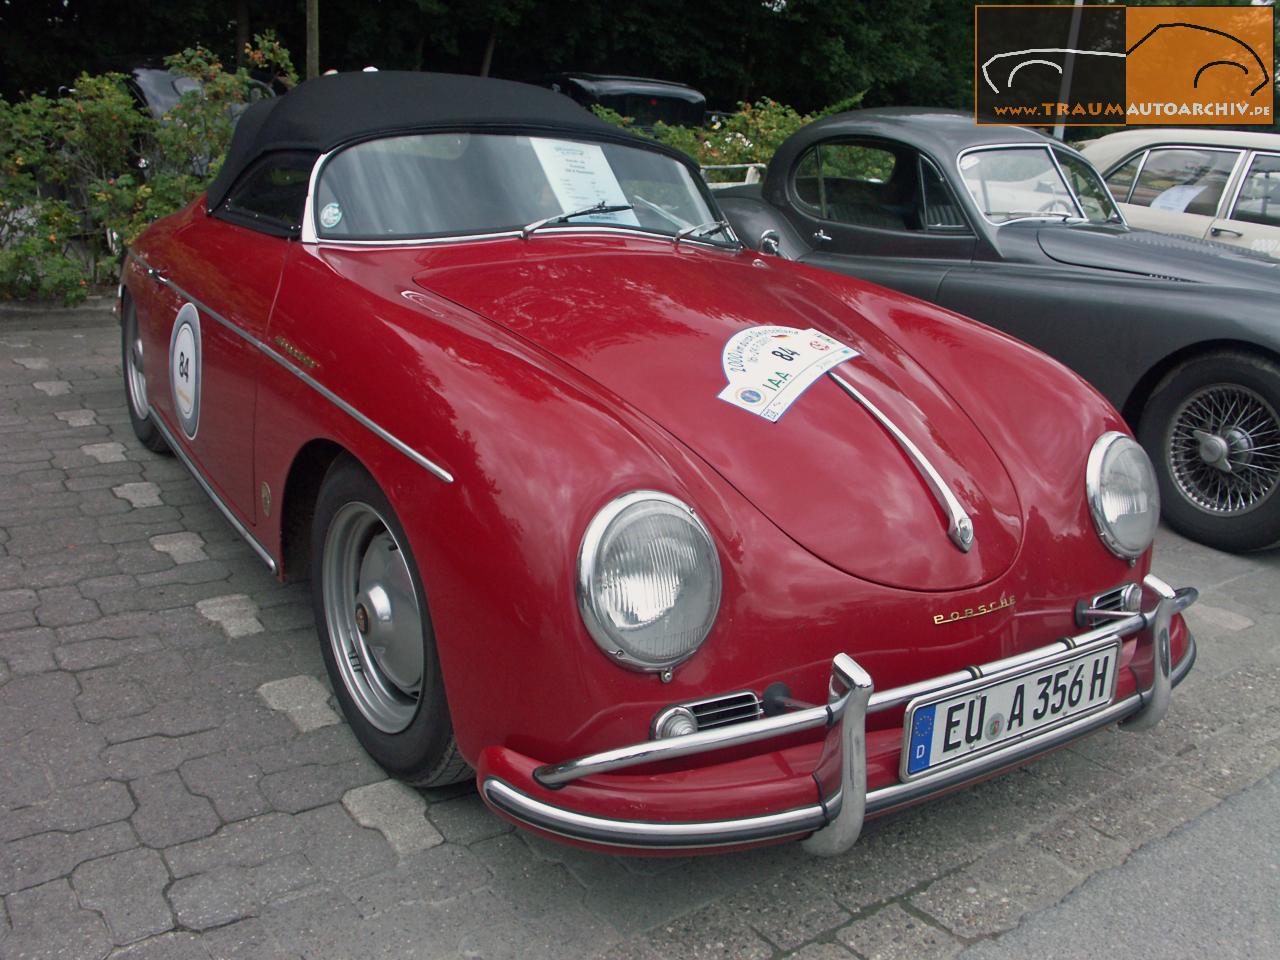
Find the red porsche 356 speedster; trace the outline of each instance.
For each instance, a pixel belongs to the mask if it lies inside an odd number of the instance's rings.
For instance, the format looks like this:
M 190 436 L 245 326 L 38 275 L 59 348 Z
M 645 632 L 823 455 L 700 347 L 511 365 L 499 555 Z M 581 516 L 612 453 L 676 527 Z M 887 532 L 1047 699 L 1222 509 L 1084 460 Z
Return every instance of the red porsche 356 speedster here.
M 1173 589 L 1148 572 L 1160 503 L 1150 464 L 1115 411 L 1075 374 L 1008 336 L 903 295 L 743 248 L 687 158 L 599 121 L 559 94 L 507 82 L 441 75 L 380 73 L 323 77 L 247 110 L 208 194 L 150 228 L 129 252 L 122 285 L 123 361 L 129 408 L 140 441 L 178 456 L 257 553 L 281 577 L 310 577 L 321 647 L 336 696 L 361 743 L 388 772 L 414 785 L 437 785 L 473 775 L 493 810 L 546 835 L 613 850 L 702 852 L 799 837 L 817 854 L 848 850 L 865 818 L 992 774 L 1117 720 L 1134 730 L 1159 722 L 1195 653 L 1180 613 L 1196 592 Z

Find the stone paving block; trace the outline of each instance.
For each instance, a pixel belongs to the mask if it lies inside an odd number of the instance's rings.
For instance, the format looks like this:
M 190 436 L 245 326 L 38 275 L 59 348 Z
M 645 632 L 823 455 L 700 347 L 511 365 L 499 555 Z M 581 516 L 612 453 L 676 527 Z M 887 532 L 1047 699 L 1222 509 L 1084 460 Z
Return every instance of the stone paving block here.
M 719 904 L 713 904 L 664 925 L 649 934 L 648 940 L 661 956 L 678 956 L 690 960 L 768 960 L 774 955 L 773 948 L 753 931 L 745 918 Z
M 209 835 L 218 828 L 220 822 L 208 799 L 190 794 L 175 771 L 156 774 L 133 781 L 131 787 L 138 806 L 130 821 L 138 835 L 147 846 L 164 847 Z
M 43 886 L 9 896 L 5 901 L 13 930 L 3 943 L 5 960 L 27 960 L 63 958 L 67 960 L 101 960 L 111 949 L 112 943 L 102 918 L 95 913 L 79 908 L 67 880 L 59 879 Z
M 78 591 L 83 597 L 93 600 L 103 595 L 137 589 L 138 583 L 136 578 L 128 574 L 118 573 L 95 577 L 91 577 L 80 581 L 76 585 Z
M 277 943 L 264 920 L 254 917 L 205 931 L 200 936 L 199 941 L 202 947 L 207 950 L 210 960 L 304 960 L 299 949 Z
M 1100 869 L 1120 865 L 1132 851 L 1131 844 L 1103 835 L 1090 825 L 1088 807 L 1067 815 L 1030 837 L 1030 843 L 1051 855 L 1077 873 L 1088 876 Z
M 97 415 L 94 410 L 82 409 L 69 410 L 56 412 L 55 417 L 73 428 L 81 428 L 95 425 Z
M 475 792 L 466 795 L 430 804 L 427 809 L 427 816 L 447 841 L 468 846 L 473 843 L 510 832 L 515 829 L 514 825 L 492 814 Z
M 166 569 L 138 575 L 138 582 L 145 589 L 174 584 L 190 585 L 205 584 L 228 580 L 232 575 L 232 571 L 222 561 L 204 560 L 179 565 Z M 260 614 L 257 619 L 263 622 L 266 629 L 279 629 Z
M 46 628 L 26 628 L 0 633 L 0 655 L 13 673 L 19 675 L 45 672 L 56 667 L 53 656 L 54 638 L 53 632 Z
M 185 932 L 168 932 L 116 950 L 110 954 L 109 960 L 212 960 L 212 955 L 201 937 L 196 934 Z
M 294 725 L 285 715 L 271 710 L 270 715 L 286 726 L 290 735 L 287 741 L 273 744 L 256 751 L 252 757 L 265 773 L 273 773 L 297 767 L 356 759 L 366 755 L 347 724 L 340 723 L 317 728 L 298 734 Z
M 398 855 L 402 857 L 443 843 L 443 836 L 425 816 L 425 804 L 420 794 L 399 782 L 387 779 L 350 790 L 342 796 L 342 804 L 358 824 L 381 832 Z
M 905 910 L 899 904 L 889 904 L 872 914 L 857 919 L 839 931 L 838 939 L 866 960 L 915 960 L 928 957 L 932 960 L 941 960 L 956 955 L 964 944 L 945 931 L 925 922 Z
M 100 722 L 97 729 L 109 743 L 119 743 L 154 736 L 179 737 L 217 728 L 225 719 L 226 707 L 207 698 L 182 698 L 161 703 L 146 711 Z
M 18 745 L 29 761 L 39 765 L 44 776 L 55 790 L 105 779 L 108 771 L 100 756 L 106 744 L 93 726 L 69 720 L 47 726 L 26 735 Z
M 149 541 L 154 549 L 167 554 L 178 564 L 192 563 L 209 559 L 204 549 L 204 539 L 197 533 L 188 531 L 174 534 L 164 534 L 151 537 Z
M 492 873 L 474 853 L 462 846 L 447 843 L 422 852 L 402 862 L 395 870 L 376 874 L 362 880 L 344 883 L 343 890 L 364 917 L 373 917 L 393 906 L 438 904 L 486 887 L 492 879 Z
M 27 370 L 42 370 L 49 369 L 50 365 L 50 360 L 46 357 L 14 357 L 12 361 Z
M 134 509 L 139 509 L 164 506 L 160 489 L 157 484 L 149 482 L 132 482 L 116 486 L 111 488 L 113 494 L 120 499 L 128 501 Z
M 194 793 L 209 798 L 222 821 L 229 823 L 264 814 L 270 810 L 270 805 L 259 789 L 258 782 L 262 775 L 260 768 L 249 757 L 239 754 L 217 754 L 185 762 L 178 770 L 190 790 Z
M 341 805 L 334 804 L 298 814 L 295 818 L 305 840 L 304 852 L 308 861 L 324 876 L 350 878 L 370 876 L 392 868 L 396 863 L 396 856 L 385 838 L 377 831 L 365 828 L 354 822 Z
M 20 611 L 34 610 L 39 604 L 39 600 L 35 591 L 30 589 L 12 589 L 0 591 L 0 613 L 10 613 Z
M 121 779 L 132 780 L 177 769 L 183 761 L 190 758 L 181 739 L 161 736 L 157 736 L 111 745 L 102 752 L 102 761 L 110 776 Z
M 229 637 L 237 637 L 262 632 L 264 628 L 256 616 L 257 607 L 246 595 L 238 594 L 213 597 L 198 601 L 196 605 L 198 611 L 208 619 L 218 623 Z
M 163 893 L 171 878 L 159 854 L 153 850 L 138 849 L 83 863 L 72 874 L 72 885 L 82 906 L 99 912 L 106 922 L 115 943 L 123 945 L 165 932 L 173 928 L 173 917 Z
M 1025 914 L 1057 902 L 1078 884 L 1079 880 L 1054 858 L 1043 853 L 1012 845 L 992 852 L 959 871 L 931 884 L 908 900 L 912 907 L 937 920 L 940 925 L 960 936 L 968 938 L 986 936 L 1012 929 Z
M 9 743 L 31 731 L 57 725 L 63 721 L 77 722 L 77 718 L 72 701 L 80 691 L 72 675 L 60 673 L 42 673 L 23 677 L 16 677 L 6 686 L 4 696 L 0 698 L 0 742 Z
M 224 826 L 210 837 L 173 846 L 164 851 L 165 859 L 175 877 L 181 878 L 222 868 L 255 866 L 269 860 L 300 852 L 307 843 L 303 831 L 295 817 L 281 813 L 271 813 Z
M 72 587 L 52 587 L 38 591 L 40 603 L 35 612 L 37 620 L 42 626 L 58 627 L 95 620 L 100 614 L 99 608 L 93 601 L 85 599 Z
M 127 787 L 122 782 L 104 781 L 58 792 L 36 804 L 7 811 L 0 823 L 0 841 L 9 841 L 45 832 L 56 831 L 72 833 L 103 825 L 125 820 L 132 815 L 135 805 Z
M 54 832 L 27 837 L 6 844 L 0 852 L 0 879 L 5 879 L 5 893 L 32 887 L 69 874 L 82 862 L 134 848 L 138 845 L 138 839 L 126 823 L 118 822 L 74 833 Z
M 736 912 L 763 937 L 781 950 L 793 950 L 811 940 L 818 939 L 846 923 L 851 916 L 832 897 L 817 889 L 801 874 L 779 876 L 754 885 L 727 898 L 724 902 L 729 909 Z
M 115 441 L 83 445 L 79 448 L 81 453 L 101 464 L 106 463 L 119 463 L 127 461 L 124 444 Z
M 75 702 L 80 716 L 89 723 L 98 723 L 116 718 L 127 718 L 153 709 L 154 703 L 142 685 L 117 668 L 109 667 L 91 671 L 78 675 L 82 692 Z
M 292 854 L 250 867 L 227 867 L 178 880 L 171 884 L 167 894 L 179 925 L 189 929 L 200 930 L 220 926 L 258 914 L 266 904 L 290 892 L 305 888 L 323 879 L 301 854 Z
M 268 682 L 258 687 L 258 693 L 271 708 L 285 713 L 300 731 L 304 732 L 340 722 L 340 718 L 328 704 L 330 691 L 314 677 L 309 675 L 300 675 Z
M 788 956 L 788 960 L 850 960 L 853 956 L 850 952 L 838 944 L 832 943 L 819 943 L 806 945 Z
M 1167 834 L 1179 824 L 1213 807 L 1219 801 L 1211 795 L 1176 783 L 1141 776 L 1126 781 L 1084 811 L 1090 826 L 1105 836 L 1135 847 Z

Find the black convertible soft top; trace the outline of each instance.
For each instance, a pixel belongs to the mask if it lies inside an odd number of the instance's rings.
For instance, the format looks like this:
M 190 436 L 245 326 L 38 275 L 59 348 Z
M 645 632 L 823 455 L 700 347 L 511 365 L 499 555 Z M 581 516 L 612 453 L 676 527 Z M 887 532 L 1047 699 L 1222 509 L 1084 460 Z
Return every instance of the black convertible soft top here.
M 240 117 L 221 170 L 208 189 L 208 211 L 216 211 L 239 176 L 263 154 L 284 150 L 325 153 L 343 144 L 375 136 L 434 129 L 497 129 L 515 132 L 555 132 L 634 143 L 662 150 L 688 163 L 688 158 L 602 121 L 563 94 L 517 82 L 452 74 L 389 71 L 336 74 L 309 80 L 283 96 L 253 103 Z

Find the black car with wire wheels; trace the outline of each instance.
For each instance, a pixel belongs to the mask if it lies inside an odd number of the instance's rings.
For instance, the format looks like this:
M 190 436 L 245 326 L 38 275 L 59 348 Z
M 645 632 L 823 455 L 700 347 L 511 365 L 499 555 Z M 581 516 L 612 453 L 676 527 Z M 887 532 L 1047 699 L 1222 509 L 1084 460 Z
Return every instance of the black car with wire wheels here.
M 720 190 L 716 197 L 738 236 L 758 249 L 895 288 L 996 327 L 1050 354 L 1074 369 L 1122 411 L 1157 467 L 1164 519 L 1180 533 L 1219 549 L 1244 552 L 1280 542 L 1280 263 L 1223 245 L 1131 229 L 1093 165 L 1072 148 L 1028 128 L 975 126 L 971 115 L 916 108 L 889 108 L 848 112 L 811 123 L 781 144 L 762 183 Z

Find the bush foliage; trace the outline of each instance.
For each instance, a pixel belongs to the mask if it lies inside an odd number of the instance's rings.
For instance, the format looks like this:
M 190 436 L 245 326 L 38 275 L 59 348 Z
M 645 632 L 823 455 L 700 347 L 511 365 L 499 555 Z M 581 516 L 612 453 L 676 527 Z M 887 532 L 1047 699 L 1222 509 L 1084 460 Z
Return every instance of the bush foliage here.
M 229 141 L 236 113 L 251 97 L 255 87 L 246 70 L 229 71 L 208 51 L 197 46 L 165 59 L 168 70 L 198 81 L 170 112 L 157 120 L 130 93 L 123 74 L 80 75 L 71 91 L 58 98 L 36 96 L 13 104 L 0 99 L 0 298 L 57 298 L 69 304 L 83 300 L 91 285 L 111 281 L 117 266 L 112 247 L 131 242 L 148 223 L 182 207 L 201 192 L 216 173 Z M 246 52 L 249 62 L 294 81 L 296 77 L 286 51 L 270 32 L 256 36 Z
M 803 115 L 791 107 L 769 99 L 761 99 L 753 103 L 739 103 L 737 112 L 714 121 L 706 127 L 695 128 L 669 125 L 658 121 L 650 130 L 636 127 L 632 118 L 626 117 L 613 110 L 598 106 L 593 109 L 600 118 L 651 138 L 686 154 L 702 167 L 747 164 L 767 164 L 779 145 L 793 133 L 811 121 L 858 106 L 862 98 L 860 92 L 815 114 Z M 707 179 L 714 183 L 743 180 L 743 170 L 712 170 L 706 172 Z

